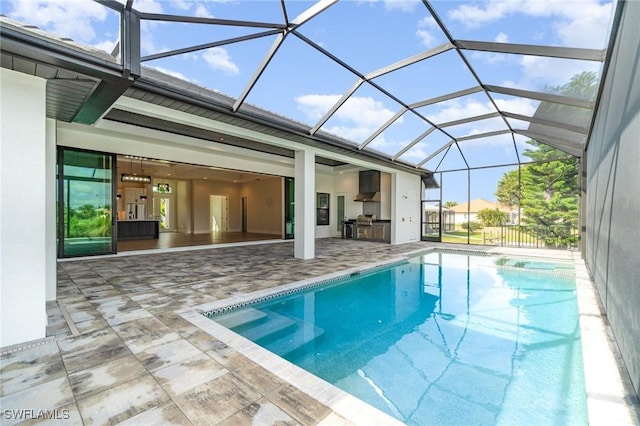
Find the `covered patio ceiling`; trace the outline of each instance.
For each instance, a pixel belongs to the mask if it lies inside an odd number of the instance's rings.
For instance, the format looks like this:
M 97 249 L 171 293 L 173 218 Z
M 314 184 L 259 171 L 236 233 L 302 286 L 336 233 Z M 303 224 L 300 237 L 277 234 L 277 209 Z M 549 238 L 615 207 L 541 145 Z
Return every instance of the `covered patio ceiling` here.
M 600 1 L 540 2 L 339 1 L 279 1 L 222 3 L 95 0 L 94 6 L 101 8 L 105 18 L 92 21 L 94 32 L 110 31 L 114 38 L 110 56 L 123 69 L 119 78 L 92 73 L 87 69 L 75 69 L 89 75 L 75 85 L 88 92 L 70 121 L 87 122 L 123 116 L 120 110 L 110 108 L 120 94 L 199 115 L 215 110 L 215 119 L 249 121 L 318 146 L 369 157 L 420 173 L 476 168 L 525 163 L 529 139 L 552 146 L 571 156 L 582 157 L 590 130 L 612 27 L 614 4 Z M 588 17 L 598 34 L 570 34 L 587 28 Z M 97 57 L 104 62 L 105 48 Z M 19 20 L 19 12 L 8 16 Z

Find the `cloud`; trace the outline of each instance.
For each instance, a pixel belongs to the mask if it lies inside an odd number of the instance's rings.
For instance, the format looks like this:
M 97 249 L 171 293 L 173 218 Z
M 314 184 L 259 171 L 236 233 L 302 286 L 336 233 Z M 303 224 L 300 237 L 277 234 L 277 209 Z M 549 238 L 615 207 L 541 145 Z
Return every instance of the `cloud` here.
M 515 2 L 511 5 L 506 1 L 493 1 L 484 3 L 485 7 L 484 8 L 473 5 L 464 4 L 456 8 L 451 10 L 448 14 L 451 19 L 461 22 L 468 28 L 475 28 L 482 25 L 502 18 L 515 6 Z
M 539 102 L 531 99 L 525 98 L 519 98 L 507 99 L 497 98 L 499 99 L 494 99 L 500 110 L 517 114 L 528 116 L 533 116 L 537 108 Z
M 134 9 L 142 12 L 151 13 L 163 13 L 163 8 L 161 2 L 154 0 L 134 0 Z
M 54 2 L 38 0 L 17 0 L 12 3 L 13 11 L 8 15 L 17 20 L 32 24 L 58 35 L 72 38 L 76 41 L 87 44 L 95 42 L 96 34 L 93 26 L 94 22 L 104 22 L 107 18 L 107 9 L 99 4 L 92 1 L 60 0 Z
M 518 15 L 540 18 L 540 22 L 550 29 L 552 40 L 544 43 L 572 47 L 595 48 L 604 48 L 613 8 L 613 3 L 602 3 L 598 0 L 584 0 L 579 2 L 556 0 L 543 1 L 533 0 L 512 1 L 508 0 L 495 0 L 481 3 L 477 5 L 462 5 L 449 12 L 449 17 L 460 22 L 469 29 L 480 27 L 496 21 Z M 565 84 L 573 76 L 584 71 L 599 71 L 600 63 L 557 59 L 532 56 L 519 56 L 491 54 L 472 54 L 487 64 L 511 64 L 519 70 L 510 78 L 511 82 L 501 84 L 536 91 L 541 90 L 546 86 L 557 86 Z M 500 33 L 496 37 L 496 42 L 508 41 L 506 34 Z
M 399 158 L 404 161 L 411 162 L 416 164 L 428 157 L 432 153 L 425 150 L 428 146 L 427 144 L 421 144 L 419 143 L 410 149 Z
M 420 39 L 422 44 L 427 47 L 431 47 L 435 45 L 439 35 L 439 29 L 434 19 L 430 16 L 422 19 L 418 22 L 418 30 L 415 32 Z
M 297 109 L 298 109 L 304 112 L 306 116 L 312 120 L 316 121 L 320 120 L 323 116 L 341 97 L 341 95 L 327 95 L 309 94 L 305 95 L 299 96 L 294 99 L 297 105 Z
M 216 47 L 205 50 L 203 54 L 202 52 L 202 57 L 212 69 L 222 71 L 228 75 L 235 75 L 240 72 L 239 67 L 233 62 L 226 49 L 219 47 Z
M 519 84 L 520 88 L 531 90 L 543 90 L 545 86 L 560 86 L 565 84 L 575 75 L 585 71 L 593 71 L 598 72 L 600 68 L 600 63 L 570 60 L 566 60 L 542 57 L 528 56 L 523 56 L 520 61 L 523 71 L 523 82 Z
M 507 34 L 501 32 L 494 38 L 495 42 L 502 43 L 507 43 L 509 39 Z
M 513 1 L 508 0 L 483 1 L 482 6 L 470 5 L 462 5 L 449 11 L 449 17 L 461 23 L 469 29 L 476 28 L 513 15 L 520 14 L 535 17 L 555 19 L 552 26 L 560 44 L 573 47 L 605 48 L 603 44 L 610 26 L 610 20 L 613 3 L 601 3 L 597 0 L 585 0 L 578 3 L 564 0 L 550 0 L 546 1 L 534 0 Z
M 454 99 L 438 104 L 444 107 L 435 113 L 426 115 L 430 120 L 436 124 L 439 124 L 460 119 L 481 115 L 496 111 L 491 105 L 489 101 L 482 103 L 474 99 Z
M 209 11 L 204 4 L 200 4 L 196 6 L 195 12 L 195 16 L 205 18 L 212 18 L 214 17 Z
M 419 3 L 414 0 L 383 0 L 387 10 L 397 10 L 405 12 L 412 12 L 416 7 Z
M 92 44 L 92 46 L 98 49 L 106 52 L 110 54 L 112 53 L 118 42 L 117 38 L 116 40 L 111 41 L 107 40 L 97 43 Z
M 332 118 L 330 126 L 323 126 L 324 130 L 354 141 L 363 141 L 385 122 L 394 115 L 393 111 L 385 107 L 383 103 L 370 97 L 364 97 L 352 96 L 338 109 Z M 340 99 L 342 95 L 327 95 L 310 94 L 295 97 L 298 109 L 302 110 L 310 119 L 317 121 Z M 402 117 L 397 122 L 402 123 Z
M 183 73 L 171 70 L 163 67 L 153 66 L 151 68 L 163 73 L 182 80 L 192 82 L 197 84 L 197 80 L 191 79 L 185 76 Z

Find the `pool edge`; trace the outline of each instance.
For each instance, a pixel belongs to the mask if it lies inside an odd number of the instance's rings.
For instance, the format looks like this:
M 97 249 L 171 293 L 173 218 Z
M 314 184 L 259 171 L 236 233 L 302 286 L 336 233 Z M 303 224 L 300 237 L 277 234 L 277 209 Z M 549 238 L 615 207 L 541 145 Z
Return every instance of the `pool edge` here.
M 402 262 L 415 255 L 439 252 L 475 255 L 512 255 L 557 260 L 556 253 L 551 253 L 547 250 L 526 250 L 500 247 L 462 248 L 446 246 L 412 250 L 390 259 L 307 279 L 198 306 L 176 312 L 185 319 L 290 384 L 327 406 L 344 419 L 355 424 L 399 424 L 403 423 L 378 409 L 265 349 L 251 341 L 231 331 L 209 319 L 205 313 L 230 307 L 244 306 L 266 297 L 272 298 L 292 290 L 296 292 L 352 275 Z M 562 260 L 573 261 L 576 273 L 576 286 L 587 399 L 588 420 L 590 425 L 611 424 L 632 426 L 638 424 L 634 419 L 620 371 L 619 361 L 615 355 L 615 343 L 608 333 L 595 288 L 579 252 L 562 252 Z

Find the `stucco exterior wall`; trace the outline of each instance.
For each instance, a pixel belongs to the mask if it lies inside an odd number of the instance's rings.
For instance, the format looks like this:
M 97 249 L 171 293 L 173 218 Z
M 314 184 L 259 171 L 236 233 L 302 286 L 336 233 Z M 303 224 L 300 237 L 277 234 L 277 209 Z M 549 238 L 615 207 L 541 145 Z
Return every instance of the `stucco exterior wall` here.
M 638 174 L 640 162 L 640 28 L 640 2 L 626 2 L 609 70 L 604 83 L 603 93 L 587 150 L 586 250 L 585 259 L 596 285 L 614 335 L 636 392 L 640 394 L 640 253 L 640 182 Z
M 48 215 L 55 212 L 55 204 L 49 207 L 51 180 L 46 145 L 47 140 L 46 99 L 46 81 L 2 68 L 0 74 L 0 178 L 0 262 L 0 347 L 45 337 L 47 321 L 46 312 L 47 280 L 55 277 L 55 269 L 51 270 L 52 263 L 47 256 L 55 256 L 55 244 L 52 253 L 47 253 L 47 248 L 51 249 L 50 239 L 55 237 L 48 228 Z

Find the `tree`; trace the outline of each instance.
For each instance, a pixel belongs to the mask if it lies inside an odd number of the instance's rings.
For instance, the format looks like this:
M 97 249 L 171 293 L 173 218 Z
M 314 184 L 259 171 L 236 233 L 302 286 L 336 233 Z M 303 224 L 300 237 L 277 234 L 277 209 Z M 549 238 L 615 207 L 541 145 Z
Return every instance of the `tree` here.
M 545 226 L 560 225 L 576 228 L 578 223 L 578 202 L 579 188 L 578 183 L 579 163 L 578 159 L 555 160 L 547 161 L 558 156 L 557 150 L 548 146 L 529 142 L 539 148 L 535 150 L 526 150 L 525 154 L 534 160 L 547 162 L 533 163 L 526 166 L 527 173 L 523 173 L 522 180 L 522 195 L 521 206 L 523 213 L 522 222 Z
M 505 173 L 499 183 L 495 194 L 499 202 L 513 208 L 519 208 L 521 212 L 521 223 L 529 226 L 529 230 L 544 240 L 548 246 L 566 246 L 574 244 L 576 239 L 574 230 L 578 227 L 579 160 L 575 158 L 567 158 L 565 153 L 549 146 L 532 141 L 527 141 L 532 148 L 525 150 L 525 155 L 536 162 L 522 166 L 520 171 L 521 183 L 519 187 L 518 182 L 518 170 Z
M 495 194 L 499 202 L 507 206 L 521 208 L 521 222 L 533 226 L 533 231 L 549 245 L 564 246 L 574 243 L 577 238 L 573 236 L 574 232 L 578 225 L 579 167 L 579 160 L 557 149 L 531 140 L 527 142 L 531 147 L 525 150 L 524 155 L 530 158 L 533 163 L 522 166 L 520 170 L 521 182 L 518 186 L 518 170 L 505 173 L 499 183 Z M 565 96 L 594 101 L 597 91 L 597 74 L 593 72 L 583 72 L 572 77 L 566 85 L 544 90 Z M 588 111 L 578 108 L 569 107 L 556 103 L 542 102 L 533 116 L 540 118 L 556 120 L 561 117 L 562 121 L 572 124 L 587 124 Z M 533 122 L 528 130 L 537 131 Z
M 496 208 L 494 209 L 486 208 L 481 210 L 477 214 L 477 216 L 484 226 L 495 227 L 500 226 L 506 224 L 509 220 L 509 213 L 503 212 Z
M 471 232 L 475 232 L 481 230 L 483 227 L 481 223 L 477 221 L 468 221 L 470 222 L 465 222 L 461 225 L 463 229 L 468 230 Z
M 449 208 L 453 207 L 458 205 L 459 204 L 455 201 L 446 201 L 443 205 L 444 207 Z
M 495 194 L 498 202 L 512 209 L 516 209 L 520 207 L 520 188 L 518 170 L 513 170 L 505 173 L 499 182 Z

